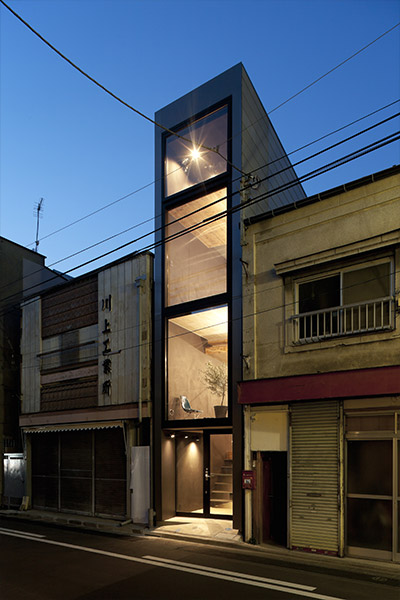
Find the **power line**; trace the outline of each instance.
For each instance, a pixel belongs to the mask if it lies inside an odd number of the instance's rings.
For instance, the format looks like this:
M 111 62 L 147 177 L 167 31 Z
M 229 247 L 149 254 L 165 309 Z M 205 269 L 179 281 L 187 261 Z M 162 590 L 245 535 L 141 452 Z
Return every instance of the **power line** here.
M 191 144 L 191 140 L 164 126 L 152 119 L 142 112 L 132 106 L 111 91 L 82 69 L 71 60 L 46 39 L 4 1 L 0 0 L 3 5 L 7 9 L 35 35 L 53 51 L 90 81 L 123 105 L 151 123 L 165 131 Z M 325 77 L 365 50 L 400 25 L 399 22 L 340 63 L 306 86 L 276 107 L 269 111 L 270 114 L 299 95 Z M 83 217 L 43 238 L 44 239 L 69 227 L 89 217 L 139 191 L 148 187 L 153 184 L 150 183 L 127 195 Z M 200 144 L 198 146 L 218 155 L 244 176 L 246 173 L 231 163 L 216 149 Z M 249 127 L 255 124 L 257 121 L 248 126 Z
M 239 317 L 233 319 L 231 318 L 226 321 L 228 323 L 246 319 L 276 310 L 289 308 L 297 305 L 297 299 L 291 302 L 287 302 L 261 310 L 257 310 L 251 313 L 243 314 Z M 217 325 L 224 325 L 225 321 L 220 323 L 209 325 L 192 330 L 168 336 L 168 340 L 194 333 L 203 332 L 207 329 Z M 376 278 L 369 278 L 346 286 L 342 286 L 341 290 L 348 290 L 355 287 L 376 281 Z M 147 346 L 151 344 L 151 339 L 145 342 L 141 342 L 132 346 L 127 346 L 118 350 L 119 352 Z M 115 333 L 120 333 L 129 329 L 134 330 L 140 328 L 140 325 L 132 325 L 132 326 L 112 331 Z M 257 293 L 266 293 L 266 290 L 260 290 L 244 296 L 234 297 L 234 299 L 243 298 L 253 296 Z M 70 351 L 75 348 L 61 348 L 53 353 L 59 354 Z M 282 289 L 284 283 L 267 289 L 268 293 L 277 289 Z M 391 278 L 400 273 L 400 271 L 391 270 L 388 275 Z M 37 352 L 27 352 L 24 356 L 37 356 Z M 362 260 L 362 265 L 376 260 L 376 257 L 369 260 Z M 343 305 L 336 307 L 331 307 L 331 309 L 343 309 Z M 210 307 L 211 310 L 221 307 L 221 305 Z M 97 358 L 103 355 L 98 353 Z M 160 342 L 159 338 L 154 342 Z M 36 368 L 34 367 L 24 367 L 27 368 Z M 306 300 L 312 297 L 307 297 Z
M 344 164 L 396 141 L 400 138 L 400 134 L 397 132 L 381 139 L 327 164 L 304 175 L 267 192 L 260 195 L 244 204 L 240 204 L 220 213 L 212 218 L 190 227 L 158 242 L 154 242 L 134 252 L 137 255 L 143 253 L 207 225 L 256 203 L 269 198 L 279 193 L 297 185 L 299 182 L 309 180 Z M 135 239 L 85 262 L 70 269 L 64 273 L 67 274 L 88 265 L 128 246 L 135 242 Z M 25 292 L 35 288 L 58 277 L 56 274 L 47 280 L 26 289 Z M 1 300 L 4 302 L 12 298 L 17 294 L 13 294 Z
M 392 106 L 400 101 L 400 98 L 394 101 L 361 117 L 326 134 L 290 152 L 285 154 L 280 157 L 269 162 L 255 170 L 256 171 L 261 168 L 267 167 L 288 157 L 343 130 Z M 40 242 L 67 229 L 72 226 L 81 222 L 126 199 L 148 188 L 158 181 L 164 179 L 162 177 L 152 181 L 105 205 L 46 235 L 40 238 Z M 125 233 L 130 230 L 137 228 L 150 222 L 154 217 L 151 217 L 123 231 L 119 234 L 110 237 L 102 241 L 107 241 L 118 235 Z M 232 180 L 233 182 L 237 181 L 241 177 Z M 177 171 L 183 168 L 180 166 Z M 26 246 L 30 246 L 32 244 L 26 244 Z M 155 218 L 161 215 L 156 215 Z M 165 175 L 167 178 L 169 175 Z M 232 139 L 231 137 L 228 141 Z
M 149 122 L 166 132 L 192 145 L 192 140 L 189 139 L 157 122 L 147 115 L 134 107 L 110 90 L 81 68 L 53 45 L 7 4 L 2 0 L 0 0 L 1 4 L 6 8 L 37 37 L 60 57 L 90 81 L 124 106 Z M 221 157 L 225 161 L 232 167 L 243 174 L 246 174 L 244 172 L 228 160 L 218 149 L 209 147 L 199 143 L 198 146 Z
M 295 163 L 285 167 L 267 176 L 260 180 L 260 183 L 267 180 L 275 177 L 278 175 L 320 155 L 369 131 L 399 116 L 400 112 L 399 112 L 381 121 L 328 147 L 318 152 Z M 50 264 L 49 268 L 84 252 L 123 234 L 138 227 L 140 225 L 135 225 L 118 233 L 108 237 L 92 245 L 78 251 Z M 227 195 L 208 205 L 187 214 L 186 217 L 191 216 L 217 203 L 227 199 Z M 156 229 L 144 234 L 129 243 L 135 243 L 149 236 L 158 232 L 161 228 Z M 240 189 L 239 192 L 234 192 L 232 195 L 239 193 L 251 188 L 253 184 L 247 184 Z M 276 162 L 276 160 L 269 163 L 267 163 L 258 168 L 253 171 L 254 172 L 267 167 Z M 179 221 L 178 219 L 169 224 L 170 225 Z M 149 219 L 145 222 L 148 222 L 153 219 Z
M 240 204 L 220 214 L 204 223 L 197 224 L 178 233 L 181 235 L 194 230 L 227 215 L 259 202 L 288 189 L 296 185 L 302 181 L 306 181 L 318 175 L 333 169 L 347 162 L 395 141 L 400 138 L 389 139 L 398 134 L 397 132 L 362 148 L 324 166 L 300 177 L 292 182 L 286 183 L 271 191 L 262 194 L 248 201 L 244 205 Z M 98 256 L 66 271 L 65 274 L 69 273 L 88 265 L 145 238 L 152 234 L 163 230 L 165 226 L 161 226 L 152 231 Z M 226 196 L 189 213 L 185 217 L 191 216 L 215 204 L 228 197 Z M 160 243 L 152 243 L 135 252 L 137 253 L 148 251 L 157 247 Z M 292 166 L 291 165 L 260 180 L 260 183 L 278 175 Z M 235 195 L 242 192 L 246 189 L 251 188 L 251 184 L 231 194 Z M 163 244 L 171 239 L 175 239 L 176 235 L 163 240 Z M 24 291 L 38 287 L 39 283 Z M 179 218 L 171 223 L 169 225 L 179 222 Z M 59 276 L 56 273 L 49 281 Z M 4 299 L 12 298 L 15 294 Z M 304 158 L 301 162 L 306 162 Z M 320 154 L 324 151 L 322 151 L 316 154 Z M 311 158 L 316 157 L 313 154 Z M 52 266 L 58 263 L 52 263 Z
M 292 100 L 333 72 L 361 53 L 369 47 L 388 34 L 400 25 L 400 22 L 399 22 L 390 28 L 373 40 L 366 45 L 338 64 L 316 79 L 286 100 L 282 102 L 278 105 L 269 111 L 268 110 L 268 114 L 271 114 Z
M 338 142 L 319 151 L 293 164 L 287 166 L 259 181 L 261 182 L 277 176 L 288 170 L 340 145 L 381 125 L 397 117 L 400 113 L 395 114 Z M 108 237 L 82 249 L 48 265 L 47 268 L 50 268 L 62 262 L 98 246 L 140 226 L 154 219 L 150 218 L 143 222 L 132 226 L 118 233 Z M 215 201 L 186 215 L 187 218 L 223 200 L 227 199 L 227 195 Z M 129 242 L 129 244 L 135 243 L 161 230 L 163 228 L 157 228 Z M 268 167 L 282 159 L 275 159 L 255 169 L 254 172 L 262 168 Z M 242 187 L 238 192 L 234 192 L 232 195 L 242 192 L 251 187 L 251 183 Z M 41 268 L 37 271 L 22 278 L 28 277 L 40 272 Z M 382 108 L 390 106 L 398 102 L 396 101 Z M 178 221 L 177 219 L 168 225 L 171 225 Z M 357 120 L 361 120 L 370 115 L 367 115 Z M 21 280 L 19 279 L 10 283 L 15 283 Z M 379 109 L 373 113 L 378 112 L 383 109 Z M 238 181 L 238 178 L 232 181 Z M 347 128 L 345 125 L 342 129 Z
M 127 108 L 164 131 L 191 144 L 191 140 L 164 126 L 132 106 L 103 85 L 85 71 L 60 51 L 37 31 L 3 0 L 0 0 L 1 4 L 6 8 L 35 35 L 53 51 L 75 69 L 90 81 Z M 277 110 L 330 74 L 358 55 L 399 26 L 400 22 L 384 32 L 376 38 L 309 84 L 269 111 L 270 114 Z M 246 175 L 243 171 L 236 166 L 220 153 L 218 149 L 209 147 L 203 144 L 199 144 L 200 147 L 219 156 L 240 173 Z

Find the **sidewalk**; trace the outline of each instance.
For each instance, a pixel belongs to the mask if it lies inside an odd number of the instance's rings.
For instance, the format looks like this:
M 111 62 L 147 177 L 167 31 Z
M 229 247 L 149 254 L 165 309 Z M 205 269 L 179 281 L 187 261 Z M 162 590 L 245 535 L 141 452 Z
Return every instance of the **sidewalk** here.
M 226 520 L 178 517 L 172 518 L 151 529 L 143 525 L 136 525 L 129 521 L 121 521 L 110 519 L 47 511 L 41 511 L 32 509 L 27 511 L 0 509 L 0 517 L 5 517 L 15 521 L 27 521 L 99 532 L 115 535 L 130 536 L 144 535 L 178 540 L 185 542 L 207 544 L 221 547 L 230 552 L 238 552 L 263 558 L 271 564 L 278 565 L 289 565 L 293 568 L 326 572 L 342 572 L 349 577 L 366 576 L 372 581 L 394 585 L 400 587 L 400 567 L 399 563 L 393 563 L 351 558 L 347 557 L 341 558 L 290 550 L 279 546 L 263 544 L 254 546 L 244 542 L 237 530 L 232 528 L 232 521 Z

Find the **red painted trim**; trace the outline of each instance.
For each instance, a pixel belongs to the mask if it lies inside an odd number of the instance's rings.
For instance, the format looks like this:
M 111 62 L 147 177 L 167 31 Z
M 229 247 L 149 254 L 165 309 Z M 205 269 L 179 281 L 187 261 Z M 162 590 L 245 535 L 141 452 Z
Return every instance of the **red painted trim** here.
M 295 401 L 339 398 L 365 397 L 400 394 L 400 366 L 332 372 L 327 373 L 245 381 L 239 383 L 239 404 L 245 404 L 285 403 Z

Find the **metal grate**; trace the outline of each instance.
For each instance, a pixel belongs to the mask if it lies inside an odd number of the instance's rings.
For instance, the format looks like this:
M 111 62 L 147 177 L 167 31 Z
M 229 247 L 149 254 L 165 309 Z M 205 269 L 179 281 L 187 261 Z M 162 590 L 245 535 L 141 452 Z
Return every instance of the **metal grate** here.
M 392 297 L 386 297 L 371 301 L 341 306 L 298 314 L 291 317 L 294 329 L 294 340 L 298 343 L 308 343 L 341 336 L 394 329 L 394 301 Z

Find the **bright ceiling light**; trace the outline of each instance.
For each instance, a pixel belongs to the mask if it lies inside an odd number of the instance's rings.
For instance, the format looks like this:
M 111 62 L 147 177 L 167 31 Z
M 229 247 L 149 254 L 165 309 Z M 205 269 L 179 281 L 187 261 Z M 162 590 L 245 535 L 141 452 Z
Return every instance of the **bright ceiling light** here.
M 199 149 L 194 147 L 191 151 L 190 154 L 191 160 L 197 160 L 199 159 L 201 154 L 200 153 Z

